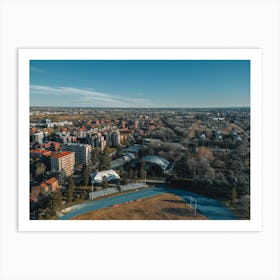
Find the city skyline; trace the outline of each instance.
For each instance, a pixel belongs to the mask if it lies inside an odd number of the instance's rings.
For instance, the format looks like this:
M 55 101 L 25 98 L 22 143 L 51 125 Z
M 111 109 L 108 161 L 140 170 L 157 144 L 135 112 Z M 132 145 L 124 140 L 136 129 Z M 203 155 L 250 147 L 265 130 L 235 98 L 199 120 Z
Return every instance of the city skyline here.
M 244 60 L 82 60 L 30 60 L 30 106 L 53 107 L 82 107 L 105 108 L 204 108 L 211 107 L 250 107 L 250 60 Z

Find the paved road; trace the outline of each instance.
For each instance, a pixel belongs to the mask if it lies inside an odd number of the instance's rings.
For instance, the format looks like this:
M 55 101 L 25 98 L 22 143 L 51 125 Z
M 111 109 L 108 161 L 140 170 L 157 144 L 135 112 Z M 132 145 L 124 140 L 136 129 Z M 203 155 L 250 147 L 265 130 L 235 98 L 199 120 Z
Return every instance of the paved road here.
M 172 193 L 178 195 L 188 203 L 189 203 L 189 197 L 191 196 L 197 200 L 197 208 L 199 212 L 200 212 L 211 220 L 234 220 L 238 219 L 231 211 L 222 205 L 219 201 L 189 192 L 184 190 L 178 189 L 169 188 L 163 185 L 159 185 L 159 186 L 152 188 L 141 190 L 131 193 L 120 195 L 114 197 L 106 198 L 82 204 L 78 207 L 79 209 L 73 211 L 59 218 L 61 220 L 67 220 L 79 215 L 85 213 L 95 210 L 104 208 L 109 207 L 115 204 L 120 204 L 134 200 L 142 198 L 152 197 L 153 196 L 166 193 Z

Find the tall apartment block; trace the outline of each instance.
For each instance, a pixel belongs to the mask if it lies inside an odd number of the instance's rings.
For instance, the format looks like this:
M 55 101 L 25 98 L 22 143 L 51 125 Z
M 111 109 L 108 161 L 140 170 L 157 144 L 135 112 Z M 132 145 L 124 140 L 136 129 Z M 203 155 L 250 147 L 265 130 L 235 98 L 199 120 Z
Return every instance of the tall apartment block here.
M 74 174 L 75 157 L 75 153 L 70 151 L 62 151 L 64 152 L 54 153 L 53 153 L 50 159 L 51 159 L 51 169 L 56 169 L 54 170 L 60 171 L 64 170 L 66 174 L 66 176 L 70 176 L 73 172 Z
M 70 151 L 75 153 L 75 162 L 79 164 L 83 164 L 88 163 L 91 157 L 91 146 L 88 144 L 73 143 L 70 143 L 63 145 L 62 149 L 65 151 Z
M 43 132 L 39 132 L 31 134 L 30 140 L 32 141 L 30 142 L 37 142 L 41 144 L 43 143 L 43 139 L 45 135 Z
M 120 145 L 120 133 L 119 131 L 115 131 L 111 133 L 111 142 L 113 147 L 117 147 L 116 146 Z

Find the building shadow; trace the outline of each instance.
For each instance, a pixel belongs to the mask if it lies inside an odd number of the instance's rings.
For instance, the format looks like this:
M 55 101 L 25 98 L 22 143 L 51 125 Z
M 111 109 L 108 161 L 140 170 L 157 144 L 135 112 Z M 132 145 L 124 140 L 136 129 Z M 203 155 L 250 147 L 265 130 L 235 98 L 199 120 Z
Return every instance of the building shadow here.
M 184 201 L 176 200 L 172 200 L 164 199 L 166 200 L 161 200 L 161 201 L 175 203 L 186 204 L 186 202 Z
M 162 211 L 163 212 L 167 214 L 171 214 L 179 216 L 183 216 L 184 217 L 190 216 L 190 214 L 189 209 L 175 208 L 163 208 Z

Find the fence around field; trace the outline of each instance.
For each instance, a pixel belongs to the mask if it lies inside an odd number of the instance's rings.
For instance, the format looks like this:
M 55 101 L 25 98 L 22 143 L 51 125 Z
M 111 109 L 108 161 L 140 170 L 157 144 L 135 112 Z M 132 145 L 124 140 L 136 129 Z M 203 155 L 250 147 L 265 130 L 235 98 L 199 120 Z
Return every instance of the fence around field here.
M 110 187 L 102 190 L 91 192 L 89 194 L 89 198 L 90 200 L 101 197 L 117 193 L 122 192 L 133 190 L 140 188 L 142 188 L 146 187 L 146 184 L 144 183 L 134 183 L 132 184 L 124 185 L 120 186 L 120 190 L 117 189 L 117 187 Z

